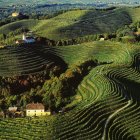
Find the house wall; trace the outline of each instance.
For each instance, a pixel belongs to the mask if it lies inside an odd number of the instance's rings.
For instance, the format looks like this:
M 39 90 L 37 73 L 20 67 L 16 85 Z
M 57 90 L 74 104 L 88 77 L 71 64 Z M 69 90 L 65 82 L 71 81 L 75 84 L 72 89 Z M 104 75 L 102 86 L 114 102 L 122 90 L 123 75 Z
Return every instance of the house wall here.
M 51 115 L 51 112 L 49 110 L 48 112 L 44 112 L 45 115 Z
M 100 41 L 104 41 L 105 39 L 104 38 L 100 38 Z
M 52 113 L 48 112 L 44 112 L 44 110 L 26 110 L 26 116 L 39 116 L 50 115 Z
M 26 116 L 43 116 L 44 114 L 44 110 L 26 110 Z

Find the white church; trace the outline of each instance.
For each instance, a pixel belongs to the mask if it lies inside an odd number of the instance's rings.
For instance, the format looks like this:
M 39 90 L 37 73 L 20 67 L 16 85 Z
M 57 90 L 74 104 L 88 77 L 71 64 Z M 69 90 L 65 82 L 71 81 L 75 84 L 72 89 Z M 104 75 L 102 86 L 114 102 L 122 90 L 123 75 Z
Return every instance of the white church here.
M 17 39 L 16 44 L 27 43 L 34 43 L 35 42 L 35 38 L 34 37 L 26 36 L 25 32 L 22 37 L 22 40 L 18 40 Z

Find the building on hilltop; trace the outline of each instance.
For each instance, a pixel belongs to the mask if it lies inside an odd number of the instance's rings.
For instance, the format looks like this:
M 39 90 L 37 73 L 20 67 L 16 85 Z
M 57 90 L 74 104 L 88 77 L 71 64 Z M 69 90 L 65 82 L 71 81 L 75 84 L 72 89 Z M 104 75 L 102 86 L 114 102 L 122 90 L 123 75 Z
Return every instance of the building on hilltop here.
M 14 117 L 16 112 L 17 112 L 18 108 L 16 107 L 9 107 L 8 109 L 7 116 L 13 118 Z
M 35 41 L 34 37 L 31 37 L 27 36 L 27 38 L 24 32 L 22 40 L 26 43 L 34 43 Z
M 140 32 L 134 32 L 134 35 L 140 36 Z
M 15 18 L 24 19 L 28 19 L 29 17 L 29 16 L 22 14 L 24 13 L 19 12 L 15 12 L 11 14 L 11 17 Z
M 12 17 L 18 17 L 22 16 L 22 13 L 18 12 L 14 12 L 13 14 L 12 12 Z
M 0 44 L 0 48 L 4 48 L 5 46 L 2 44 Z
M 34 37 L 30 36 L 26 36 L 25 32 L 22 37 L 22 41 L 20 38 L 20 40 L 16 40 L 16 44 L 29 43 L 34 43 L 36 41 Z
M 15 106 L 13 107 L 9 107 L 6 114 L 8 118 L 9 117 L 12 118 L 19 117 L 23 117 L 24 116 L 24 112 L 20 110 L 21 109 Z
M 26 116 L 31 116 L 29 117 L 34 116 L 40 116 L 49 115 L 52 113 L 49 111 L 45 112 L 45 108 L 43 104 L 41 103 L 29 103 L 31 104 L 27 104 L 26 107 Z

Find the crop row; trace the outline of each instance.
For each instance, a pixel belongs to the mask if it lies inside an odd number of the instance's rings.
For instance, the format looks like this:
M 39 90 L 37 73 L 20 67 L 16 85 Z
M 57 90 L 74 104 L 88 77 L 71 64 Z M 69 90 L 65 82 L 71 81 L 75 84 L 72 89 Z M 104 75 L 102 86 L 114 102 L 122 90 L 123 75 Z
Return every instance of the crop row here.
M 0 71 L 0 75 L 3 76 L 20 75 L 24 74 L 28 74 L 41 71 L 42 70 L 44 65 L 49 64 L 49 65 L 55 62 L 49 60 L 48 57 L 48 53 L 54 53 L 55 55 L 55 51 L 52 52 L 49 48 L 45 47 L 34 47 L 36 48 L 30 47 L 26 47 L 26 46 L 24 47 L 13 47 L 6 49 L 8 48 L 1 49 L 0 54 L 0 67 L 1 67 Z
M 82 101 L 79 103 L 77 108 L 65 116 L 65 115 L 60 119 L 56 123 L 56 135 L 55 139 L 69 139 L 67 140 L 77 139 L 81 140 L 88 139 L 118 140 L 119 139 L 134 139 L 134 135 L 139 132 L 139 125 L 138 121 L 139 117 L 139 105 L 136 97 L 137 91 L 130 90 L 129 85 L 129 80 L 134 80 L 140 83 L 139 78 L 140 76 L 137 69 L 135 67 L 139 68 L 138 63 L 133 62 L 137 65 L 134 65 L 128 67 L 125 63 L 124 65 L 111 64 L 103 66 L 100 66 L 92 70 L 90 74 L 86 77 L 80 85 L 78 89 L 78 94 L 82 96 Z M 124 58 L 123 54 L 121 58 Z M 138 59 L 134 59 L 135 62 Z M 136 57 L 138 56 L 134 56 L 134 58 Z M 119 61 L 122 62 L 122 60 Z M 134 85 L 135 87 L 135 82 Z

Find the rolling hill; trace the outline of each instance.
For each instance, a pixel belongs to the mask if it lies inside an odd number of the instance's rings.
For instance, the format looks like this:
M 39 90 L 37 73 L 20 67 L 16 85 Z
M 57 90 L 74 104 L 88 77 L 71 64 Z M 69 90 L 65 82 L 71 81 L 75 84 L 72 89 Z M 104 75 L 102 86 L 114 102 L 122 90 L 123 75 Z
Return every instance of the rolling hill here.
M 76 90 L 75 88 L 76 94 L 73 101 L 72 108 L 70 111 L 53 115 L 49 117 L 44 117 L 28 119 L 29 118 L 4 119 L 0 119 L 0 139 L 9 139 L 13 140 L 24 139 L 30 140 L 33 139 L 38 140 L 42 139 L 55 140 L 140 140 L 140 93 L 139 95 L 140 88 L 140 47 L 139 43 L 135 44 L 117 42 L 113 41 L 93 41 L 75 45 L 50 47 L 42 46 L 27 46 L 25 45 L 17 47 L 7 47 L 0 49 L 0 76 L 26 75 L 42 71 L 42 65 L 61 64 L 67 64 L 70 69 L 73 65 L 77 66 L 83 62 L 89 60 L 97 60 L 99 65 L 91 69 L 83 79 Z M 100 33 L 111 33 L 124 26 L 140 20 L 139 14 L 140 8 L 116 8 L 118 9 L 106 11 L 86 10 L 80 10 L 70 11 L 48 20 L 25 20 L 12 23 L 0 27 L 0 33 L 9 33 L 19 28 L 28 28 L 34 31 L 41 36 L 56 40 L 66 39 Z
M 46 20 L 32 20 L 34 19 L 27 20 L 23 20 L 8 24 L 4 26 L 0 27 L 0 33 L 6 33 L 6 34 L 19 28 L 27 28 L 36 32 L 38 35 L 49 38 L 49 39 L 60 40 L 72 38 L 76 38 L 81 36 L 97 34 L 106 33 L 110 33 L 114 32 L 120 28 L 126 26 L 124 25 L 129 25 L 134 22 L 138 21 L 140 18 L 139 14 L 140 8 L 118 8 L 114 10 L 103 11 L 99 10 L 79 10 L 69 11 L 65 13 L 59 15 L 53 18 Z
M 140 118 L 139 89 L 140 85 L 139 62 L 139 53 L 140 49 L 139 45 L 125 44 L 118 42 L 104 41 L 106 42 L 94 42 L 84 43 L 79 45 L 65 46 L 57 47 L 57 55 L 65 61 L 69 66 L 73 65 L 77 65 L 83 61 L 90 59 L 96 59 L 100 62 L 107 62 L 107 64 L 103 64 L 96 67 L 91 70 L 89 74 L 85 77 L 79 85 L 75 96 L 75 100 L 77 100 L 76 98 L 78 95 L 81 99 L 74 103 L 76 107 L 67 113 L 52 116 L 52 121 L 49 122 L 48 118 L 41 119 L 35 120 L 33 119 L 28 122 L 27 118 L 21 119 L 17 119 L 13 122 L 11 119 L 7 119 L 0 122 L 0 138 L 23 139 L 26 137 L 28 139 L 44 139 L 45 133 L 48 135 L 49 139 L 56 140 L 62 139 L 63 140 L 67 139 L 71 140 L 76 139 L 83 140 L 87 139 L 92 140 L 98 139 L 107 140 L 109 139 L 116 140 L 120 139 L 125 140 L 139 140 L 140 136 L 139 134 L 140 128 Z M 25 53 L 27 48 L 22 48 L 16 53 L 20 55 L 20 50 Z M 33 134 L 29 134 L 27 130 L 34 130 Z M 24 123 L 24 128 L 19 126 Z M 17 51 L 14 49 L 13 54 Z M 5 132 L 10 132 L 11 133 L 2 133 Z M 24 65 L 20 66 L 24 68 Z M 19 131 L 16 131 L 18 127 Z M 9 56 L 9 53 L 6 54 Z M 28 134 L 28 137 L 25 136 Z M 32 52 L 34 56 L 34 52 Z
M 109 140 L 107 139 L 116 140 L 139 140 L 140 136 L 139 133 L 140 129 L 139 125 L 140 120 L 139 107 L 140 107 L 139 100 L 139 93 L 140 83 L 139 76 L 140 78 L 139 70 L 139 55 L 140 47 L 132 45 L 117 43 L 108 42 L 100 43 L 93 43 L 89 43 L 80 45 L 81 46 L 74 46 L 73 51 L 70 48 L 70 51 L 64 55 L 64 59 L 68 61 L 71 59 L 72 61 L 72 56 L 79 58 L 79 54 L 77 53 L 78 47 L 81 54 L 82 58 L 85 56 L 88 60 L 87 56 L 92 57 L 92 56 L 102 62 L 106 62 L 107 61 L 112 63 L 99 66 L 95 68 L 86 76 L 78 87 L 77 96 L 81 96 L 81 101 L 78 103 L 76 108 L 62 116 L 57 116 L 58 118 L 54 123 L 56 127 L 54 129 L 56 135 L 55 135 L 54 139 L 60 139 L 64 140 L 67 139 L 71 140 L 75 139 L 84 140 L 86 139 L 93 140 L 97 139 L 102 140 Z M 85 50 L 89 50 L 89 52 L 85 54 Z
M 48 3 L 53 4 L 57 4 L 55 3 L 60 4 L 70 3 L 74 4 L 78 3 L 87 4 L 92 3 L 90 4 L 95 3 L 99 3 L 99 1 L 97 0 L 86 0 L 88 1 L 80 0 L 75 0 L 77 1 L 71 0 L 33 0 L 32 3 L 33 4 L 44 4 Z M 8 0 L 4 1 L 5 0 L 1 0 L 0 3 L 2 5 L 6 5 L 4 6 L 11 5 L 17 2 L 17 0 L 12 1 L 12 2 Z M 120 3 L 130 3 L 130 1 L 132 5 L 133 4 L 140 2 L 137 0 L 130 0 L 132 1 L 128 0 L 122 0 L 124 1 L 120 0 L 118 0 L 115 2 Z M 110 0 L 100 0 L 100 3 L 111 3 L 115 1 Z M 25 0 L 25 1 L 19 3 L 22 4 L 31 4 L 29 0 Z
M 57 54 L 57 48 L 50 48 L 48 47 L 35 45 L 33 46 L 21 45 L 23 46 L 13 47 L 6 47 L 2 49 L 0 49 L 0 68 L 1 66 L 0 72 L 0 76 L 4 76 L 8 77 L 13 76 L 17 76 L 33 74 L 43 71 L 45 68 L 43 67 L 47 65 L 49 66 L 60 65 L 63 67 L 65 67 L 65 63 Z

